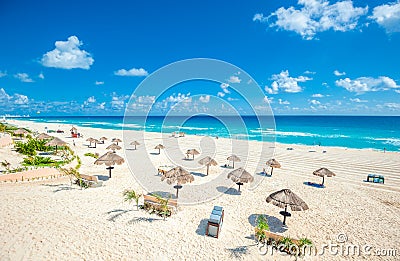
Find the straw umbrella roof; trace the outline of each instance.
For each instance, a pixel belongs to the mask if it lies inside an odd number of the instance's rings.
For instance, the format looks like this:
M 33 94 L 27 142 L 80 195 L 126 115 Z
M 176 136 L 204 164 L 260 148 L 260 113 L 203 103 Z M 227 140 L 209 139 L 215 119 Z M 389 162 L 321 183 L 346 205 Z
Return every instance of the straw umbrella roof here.
M 329 177 L 336 176 L 336 174 L 326 168 L 321 168 L 313 172 L 314 175 L 322 177 L 326 176 Z
M 38 135 L 37 138 L 37 139 L 42 140 L 50 139 L 53 138 L 53 137 L 45 133 L 42 133 Z
M 114 138 L 113 137 L 112 142 L 122 142 L 122 140 L 118 138 Z
M 92 142 L 95 143 L 100 143 L 100 141 L 96 139 L 93 138 Z
M 228 174 L 228 178 L 237 183 L 239 182 L 242 183 L 254 182 L 254 178 L 251 174 L 241 167 L 235 170 L 234 170 Z
M 86 141 L 93 142 L 94 142 L 94 138 L 90 137 L 87 139 L 86 140 Z
M 45 144 L 47 146 L 63 146 L 68 144 L 64 141 L 56 137 L 54 138 L 50 141 Z
M 265 201 L 281 208 L 286 208 L 284 207 L 290 206 L 291 210 L 294 211 L 299 211 L 306 210 L 309 208 L 307 204 L 298 196 L 289 189 L 284 189 L 270 194 Z
M 111 166 L 116 164 L 121 165 L 123 162 L 124 164 L 124 159 L 120 156 L 118 155 L 114 152 L 107 152 L 107 153 L 98 158 L 94 163 L 94 164 L 99 165 L 104 164 L 108 166 Z
M 195 155 L 199 155 L 200 153 L 195 149 L 188 149 L 186 153 L 186 154 Z
M 107 138 L 103 136 L 104 137 L 99 138 L 100 141 L 104 141 L 108 139 Z
M 22 128 L 20 128 L 16 130 L 15 129 L 14 134 L 18 135 L 22 135 L 30 133 L 28 131 Z
M 239 157 L 233 154 L 233 155 L 230 156 L 226 159 L 230 161 L 240 162 L 241 160 Z
M 119 150 L 122 148 L 120 146 L 115 144 L 113 144 L 109 145 L 106 149 L 109 149 L 114 151 L 115 150 Z
M 77 128 L 73 127 L 72 127 L 70 131 L 77 131 Z
M 273 168 L 280 168 L 281 166 L 281 164 L 275 159 L 271 159 L 267 161 L 266 164 L 267 165 Z
M 156 147 L 155 145 L 155 149 L 164 149 L 165 148 L 164 145 L 160 144 L 159 143 Z
M 131 145 L 139 145 L 141 144 L 137 141 L 134 141 L 129 144 Z
M 208 156 L 205 157 L 197 162 L 200 163 L 198 164 L 209 166 L 211 165 L 216 166 L 218 164 L 215 160 Z
M 161 176 L 161 181 L 162 181 L 166 180 L 169 185 L 177 183 L 178 184 L 183 184 L 190 183 L 194 181 L 194 176 L 189 172 L 182 168 L 183 167 L 178 166 L 164 173 L 162 177 Z

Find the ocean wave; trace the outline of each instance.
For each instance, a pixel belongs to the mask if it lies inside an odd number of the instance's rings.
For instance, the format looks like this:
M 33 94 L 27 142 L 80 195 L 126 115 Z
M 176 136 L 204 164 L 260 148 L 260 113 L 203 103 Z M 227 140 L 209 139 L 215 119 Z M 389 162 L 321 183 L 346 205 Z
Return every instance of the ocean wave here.
M 396 146 L 400 146 L 400 139 L 398 138 L 375 138 L 375 140 L 383 141 L 384 144 L 387 144 Z
M 163 126 L 164 129 L 177 129 L 182 130 L 180 129 L 185 130 L 213 130 L 214 128 L 198 127 L 181 126 Z
M 265 130 L 257 129 L 255 130 L 251 130 L 248 132 L 255 133 L 259 133 L 263 135 L 268 135 L 287 136 L 292 136 L 309 137 L 315 137 L 319 135 L 315 134 L 302 132 L 289 132 L 281 131 Z

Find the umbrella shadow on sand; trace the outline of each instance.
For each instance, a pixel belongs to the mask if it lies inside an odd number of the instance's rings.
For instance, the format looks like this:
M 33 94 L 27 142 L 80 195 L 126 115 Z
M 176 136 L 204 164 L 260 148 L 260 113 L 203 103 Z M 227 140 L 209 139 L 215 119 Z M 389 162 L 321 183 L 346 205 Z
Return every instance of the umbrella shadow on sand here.
M 256 174 L 261 176 L 264 177 L 272 177 L 272 175 L 261 171 L 262 172 L 257 172 Z
M 203 173 L 197 172 L 191 172 L 192 175 L 200 177 L 206 177 L 207 175 Z
M 267 219 L 268 227 L 269 225 L 269 230 L 274 233 L 282 233 L 286 231 L 287 229 L 287 227 L 283 226 L 283 224 L 281 220 L 273 216 L 270 216 L 262 214 L 251 214 L 248 218 L 249 223 L 254 227 L 258 226 L 257 225 L 257 220 L 258 216 L 262 215 Z
M 101 175 L 96 175 L 98 179 L 99 180 L 104 181 L 108 181 L 109 180 L 109 176 Z
M 109 221 L 115 222 L 117 218 L 121 216 L 126 213 L 133 211 L 132 209 L 128 210 L 120 209 L 116 209 L 112 210 L 105 213 L 112 216 L 106 219 Z
M 237 189 L 232 187 L 230 188 L 223 186 L 218 186 L 217 189 L 218 192 L 230 195 L 241 195 L 241 194 Z
M 169 192 L 163 191 L 152 191 L 154 192 L 150 192 L 149 195 L 158 195 L 162 197 L 162 198 L 169 199 L 176 199 L 176 195 Z

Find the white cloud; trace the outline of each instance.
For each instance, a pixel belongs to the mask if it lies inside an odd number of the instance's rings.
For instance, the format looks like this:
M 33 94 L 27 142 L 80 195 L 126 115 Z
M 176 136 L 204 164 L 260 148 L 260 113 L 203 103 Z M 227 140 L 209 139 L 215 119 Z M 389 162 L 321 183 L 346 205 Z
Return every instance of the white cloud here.
M 83 43 L 75 36 L 70 36 L 67 41 L 56 41 L 55 44 L 56 48 L 54 50 L 50 51 L 43 55 L 41 62 L 44 66 L 57 68 L 68 69 L 80 68 L 83 69 L 89 69 L 92 64 L 93 64 L 94 60 L 91 56 L 91 54 L 79 48 Z
M 269 103 L 273 103 L 274 97 L 269 97 L 265 96 L 263 99 L 263 101 L 267 103 L 268 102 Z
M 27 73 L 18 73 L 13 76 L 18 79 L 22 82 L 34 82 L 29 76 Z
M 190 97 L 190 93 L 185 94 L 179 93 L 177 95 L 174 93 L 175 94 L 171 95 L 164 100 L 171 103 L 176 103 L 184 101 L 188 101 L 191 100 Z
M 400 103 L 384 103 L 384 106 L 390 109 L 395 110 L 400 110 Z
M 6 71 L 2 72 L 4 71 L 0 71 L 0 78 L 7 76 L 7 72 Z
M 42 73 L 41 72 L 38 76 L 38 78 L 43 79 L 45 78 L 44 74 Z
M 258 13 L 253 16 L 253 21 L 257 21 L 262 22 L 266 20 L 266 18 L 262 13 Z
M 200 96 L 199 101 L 203 103 L 208 103 L 210 100 L 210 95 L 206 95 L 204 96 Z
M 279 104 L 282 105 L 289 105 L 290 103 L 290 102 L 286 100 L 287 101 L 280 99 L 278 99 Z
M 94 96 L 92 96 L 88 98 L 87 101 L 88 103 L 92 103 L 96 102 L 96 100 Z
M 95 85 L 103 85 L 104 83 L 104 81 L 95 81 Z
M 241 81 L 241 79 L 237 76 L 230 76 L 230 79 L 229 77 L 228 82 L 233 83 L 240 83 Z
M 302 36 L 303 39 L 312 40 L 317 33 L 329 30 L 340 31 L 344 32 L 354 29 L 357 25 L 359 18 L 367 13 L 369 7 L 354 7 L 351 0 L 340 1 L 332 4 L 326 0 L 298 0 L 298 9 L 292 6 L 288 8 L 281 7 L 266 17 L 261 14 L 257 14 L 253 17 L 253 21 L 268 22 L 270 27 L 276 27 L 283 30 L 292 31 Z
M 217 95 L 219 97 L 224 97 L 225 95 L 225 93 L 223 92 L 218 92 Z
M 395 90 L 395 92 L 400 94 L 400 90 Z
M 367 100 L 362 100 L 358 98 L 353 99 L 351 98 L 350 97 L 350 101 L 358 103 L 365 103 L 369 101 Z
M 133 68 L 129 70 L 123 69 L 121 69 L 113 73 L 116 75 L 121 76 L 147 76 L 148 74 L 148 73 L 145 69 L 141 68 L 137 69 L 135 68 Z
M 360 94 L 367 92 L 372 92 L 381 91 L 400 88 L 394 80 L 385 76 L 381 76 L 377 78 L 367 77 L 361 77 L 354 80 L 347 78 L 338 80 L 335 82 L 337 86 L 344 88 L 350 92 L 354 92 Z
M 118 95 L 118 94 L 114 92 L 113 94 L 112 92 L 111 107 L 114 110 L 121 110 L 125 108 L 125 99 L 126 101 L 129 97 L 129 95 Z
M 325 96 L 321 94 L 313 94 L 312 97 L 315 98 L 322 98 Z
M 16 93 L 13 95 L 8 95 L 4 88 L 1 88 L 0 91 L 0 108 L 4 109 L 4 107 L 11 106 L 9 107 L 13 107 L 13 104 L 20 105 L 24 105 L 29 103 L 29 98 L 25 95 L 20 94 Z
M 307 70 L 303 73 L 306 74 L 316 74 L 316 72 L 311 71 Z
M 225 83 L 221 83 L 220 86 L 223 91 L 224 95 L 223 96 L 217 95 L 221 97 L 225 96 L 225 94 L 230 94 L 230 92 L 228 88 L 229 86 L 229 84 Z
M 320 105 L 321 104 L 318 100 L 312 99 L 314 100 L 309 100 L 309 103 L 315 105 Z
M 29 100 L 27 96 L 26 95 L 16 94 L 14 95 L 15 99 L 14 103 L 19 105 L 26 104 L 30 101 Z
M 400 1 L 398 1 L 393 3 L 385 4 L 378 6 L 373 9 L 373 15 L 369 17 L 385 29 L 387 33 L 391 33 L 400 32 Z
M 271 79 L 275 81 L 271 84 L 271 88 L 266 87 L 265 90 L 266 90 L 268 94 L 274 94 L 278 93 L 278 90 L 281 89 L 286 92 L 291 93 L 297 93 L 302 91 L 302 87 L 301 87 L 297 84 L 300 82 L 304 82 L 312 80 L 313 79 L 305 76 L 294 77 L 290 77 L 289 74 L 288 70 L 284 71 L 283 70 L 280 74 L 276 74 L 272 75 Z
M 337 70 L 336 69 L 333 73 L 335 74 L 333 75 L 339 76 L 343 76 L 347 74 L 344 72 L 340 72 Z
M 103 102 L 98 105 L 98 109 L 104 110 L 105 108 L 106 102 Z

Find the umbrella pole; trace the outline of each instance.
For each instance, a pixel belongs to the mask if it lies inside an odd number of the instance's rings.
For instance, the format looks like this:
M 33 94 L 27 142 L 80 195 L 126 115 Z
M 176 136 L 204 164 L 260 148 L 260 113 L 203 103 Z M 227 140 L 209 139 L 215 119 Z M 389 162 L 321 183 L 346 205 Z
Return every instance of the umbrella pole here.
M 273 169 L 275 168 L 271 167 L 271 177 L 273 173 Z
M 209 173 L 209 165 L 207 165 L 207 176 Z
M 178 185 L 177 183 L 177 187 L 176 191 L 177 189 L 176 194 L 176 198 L 178 198 L 178 194 L 179 190 Z
M 242 185 L 238 184 L 239 187 L 238 192 L 240 192 L 240 186 Z
M 233 170 L 234 168 L 234 159 L 233 161 Z
M 322 184 L 321 184 L 323 187 L 324 183 L 324 175 L 323 177 Z
M 193 161 L 194 159 L 194 153 L 193 155 Z
M 136 144 L 135 146 L 135 151 L 136 149 Z
M 159 153 L 157 154 L 160 154 L 160 147 L 159 149 Z
M 286 225 L 286 215 L 284 215 L 283 224 L 284 225 Z M 285 207 L 285 212 L 287 212 L 287 204 Z

